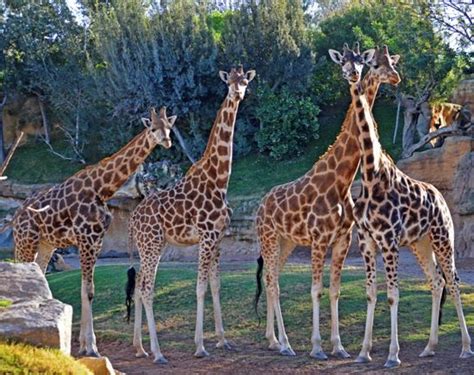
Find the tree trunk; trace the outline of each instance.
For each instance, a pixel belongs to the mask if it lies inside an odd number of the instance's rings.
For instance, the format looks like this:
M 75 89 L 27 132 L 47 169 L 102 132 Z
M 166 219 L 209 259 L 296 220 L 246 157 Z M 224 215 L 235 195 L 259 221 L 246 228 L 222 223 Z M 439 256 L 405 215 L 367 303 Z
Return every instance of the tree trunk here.
M 47 119 L 46 110 L 45 110 L 43 101 L 41 100 L 39 96 L 37 96 L 41 113 L 43 125 L 44 132 L 45 138 L 45 142 L 48 144 L 50 144 L 50 139 L 49 124 Z
M 194 164 L 195 163 L 195 159 L 193 158 L 186 145 L 184 139 L 181 134 L 177 127 L 173 126 L 175 127 L 172 127 L 173 132 L 176 136 L 180 145 L 188 159 Z
M 5 94 L 3 99 L 1 103 L 0 104 L 0 164 L 4 162 L 5 158 L 4 136 L 3 133 L 3 109 L 5 105 L 7 99 L 7 95 Z
M 0 168 L 0 177 L 3 177 L 3 175 L 8 166 L 9 163 L 13 155 L 20 143 L 24 135 L 24 131 L 23 133 L 22 131 L 15 141 L 8 152 L 7 156 L 3 162 Z

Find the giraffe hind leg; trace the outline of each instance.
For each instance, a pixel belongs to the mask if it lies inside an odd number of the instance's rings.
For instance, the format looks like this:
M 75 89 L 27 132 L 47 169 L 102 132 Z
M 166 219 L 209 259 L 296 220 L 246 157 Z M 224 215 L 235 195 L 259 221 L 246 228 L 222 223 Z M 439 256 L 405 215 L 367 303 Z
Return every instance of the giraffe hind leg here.
M 435 353 L 435 348 L 438 343 L 439 323 L 442 296 L 444 290 L 445 282 L 441 272 L 437 265 L 433 250 L 430 241 L 429 236 L 425 236 L 413 245 L 412 249 L 420 264 L 429 282 L 432 294 L 432 310 L 430 336 L 427 346 L 419 356 L 424 357 L 433 356 Z
M 431 244 L 435 253 L 441 269 L 444 274 L 448 288 L 455 305 L 462 335 L 462 350 L 460 358 L 469 358 L 474 356 L 474 353 L 471 349 L 471 339 L 468 331 L 462 307 L 459 285 L 459 279 L 455 268 L 454 255 L 454 249 L 453 242 L 442 229 L 441 232 L 435 233 L 436 232 L 431 233 Z

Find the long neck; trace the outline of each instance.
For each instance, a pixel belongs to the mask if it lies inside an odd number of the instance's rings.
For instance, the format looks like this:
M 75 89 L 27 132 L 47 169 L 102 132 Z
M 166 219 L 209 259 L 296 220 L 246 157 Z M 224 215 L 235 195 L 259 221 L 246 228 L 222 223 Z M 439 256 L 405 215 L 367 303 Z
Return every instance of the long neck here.
M 227 96 L 222 105 L 217 115 L 213 126 L 211 132 L 206 149 L 202 158 L 197 164 L 201 166 L 206 172 L 207 176 L 211 179 L 215 179 L 217 187 L 223 191 L 227 191 L 228 184 L 231 172 L 233 147 L 233 141 L 236 116 L 239 104 L 239 100 L 235 100 Z
M 111 156 L 102 160 L 90 169 L 88 174 L 94 177 L 96 175 L 96 180 L 100 180 L 98 184 L 94 183 L 98 194 L 103 201 L 110 199 L 113 195 L 127 180 L 138 168 L 152 151 L 156 145 L 148 131 L 146 129 L 133 138 L 130 142 L 117 152 Z
M 358 137 L 361 154 L 362 172 L 363 182 L 371 182 L 380 169 L 380 163 L 382 151 L 381 145 L 378 138 L 374 120 L 371 111 L 369 104 L 363 90 L 364 90 L 363 86 L 358 84 L 351 84 L 350 89 L 351 90 L 352 104 L 355 110 L 354 119 L 359 131 L 359 135 Z
M 319 164 L 326 161 L 331 169 L 331 164 L 330 160 L 333 158 L 335 162 L 335 168 L 340 184 L 339 184 L 341 195 L 345 195 L 348 192 L 357 172 L 360 163 L 359 130 L 355 118 L 354 105 L 352 101 L 347 112 L 340 132 L 332 146 L 330 147 L 328 152 L 317 161 L 313 168 L 312 173 L 318 173 L 320 169 Z M 362 81 L 362 85 L 365 89 L 369 106 L 372 107 L 376 97 L 379 87 L 379 83 L 373 73 L 369 70 Z

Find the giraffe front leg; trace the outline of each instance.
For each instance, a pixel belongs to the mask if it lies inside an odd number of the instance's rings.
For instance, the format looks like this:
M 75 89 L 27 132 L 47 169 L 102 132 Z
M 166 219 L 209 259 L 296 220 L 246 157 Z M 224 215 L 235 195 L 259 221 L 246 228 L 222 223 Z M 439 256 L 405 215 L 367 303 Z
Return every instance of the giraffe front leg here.
M 331 342 L 333 346 L 332 355 L 342 359 L 350 358 L 350 355 L 345 350 L 341 342 L 339 331 L 339 325 L 338 302 L 340 294 L 341 276 L 342 268 L 349 249 L 351 237 L 351 232 L 350 230 L 333 246 L 332 253 L 332 259 L 330 275 L 330 290 L 329 292 L 331 308 Z
M 214 256 L 210 274 L 210 284 L 213 302 L 214 310 L 215 330 L 218 341 L 215 348 L 223 348 L 228 350 L 232 350 L 231 346 L 225 338 L 224 336 L 224 332 L 221 309 L 220 298 L 220 283 L 219 266 L 219 262 L 220 254 L 219 249 L 216 249 L 216 253 Z
M 97 257 L 97 253 L 101 246 L 101 243 L 93 245 L 83 245 L 79 246 L 82 277 L 81 296 L 81 318 L 80 341 L 80 347 L 79 354 L 89 356 L 99 357 L 100 355 L 97 349 L 96 342 L 96 337 L 93 328 L 92 302 L 94 297 L 94 269 Z
M 372 360 L 370 353 L 372 346 L 372 338 L 375 309 L 377 298 L 376 271 L 376 243 L 371 239 L 369 234 L 359 229 L 358 230 L 358 239 L 362 257 L 364 261 L 366 274 L 367 313 L 366 320 L 365 332 L 361 350 L 355 361 L 358 363 L 366 363 Z
M 384 367 L 389 368 L 398 367 L 401 363 L 399 356 L 398 327 L 398 310 L 399 298 L 398 275 L 398 249 L 394 246 L 383 249 L 383 258 L 386 272 L 387 294 L 388 302 L 390 306 L 391 326 L 391 337 L 388 357 Z
M 322 278 L 325 255 L 327 247 L 327 242 L 319 239 L 319 243 L 314 243 L 311 252 L 312 276 L 312 284 L 311 293 L 313 308 L 313 330 L 311 339 L 312 345 L 312 349 L 310 356 L 318 360 L 327 360 L 328 358 L 324 352 L 321 345 L 320 322 L 320 299 L 322 295 L 323 287 L 323 282 Z

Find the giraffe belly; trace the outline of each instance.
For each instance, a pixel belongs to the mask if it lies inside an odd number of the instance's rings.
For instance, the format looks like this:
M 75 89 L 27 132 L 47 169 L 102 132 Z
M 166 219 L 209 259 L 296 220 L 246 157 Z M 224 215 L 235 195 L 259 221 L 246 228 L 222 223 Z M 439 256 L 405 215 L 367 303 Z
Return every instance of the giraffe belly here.
M 190 225 L 188 225 L 181 227 L 176 227 L 166 231 L 165 236 L 166 241 L 171 244 L 177 246 L 186 246 L 193 245 L 199 243 L 199 236 L 198 232 L 195 227 Z

